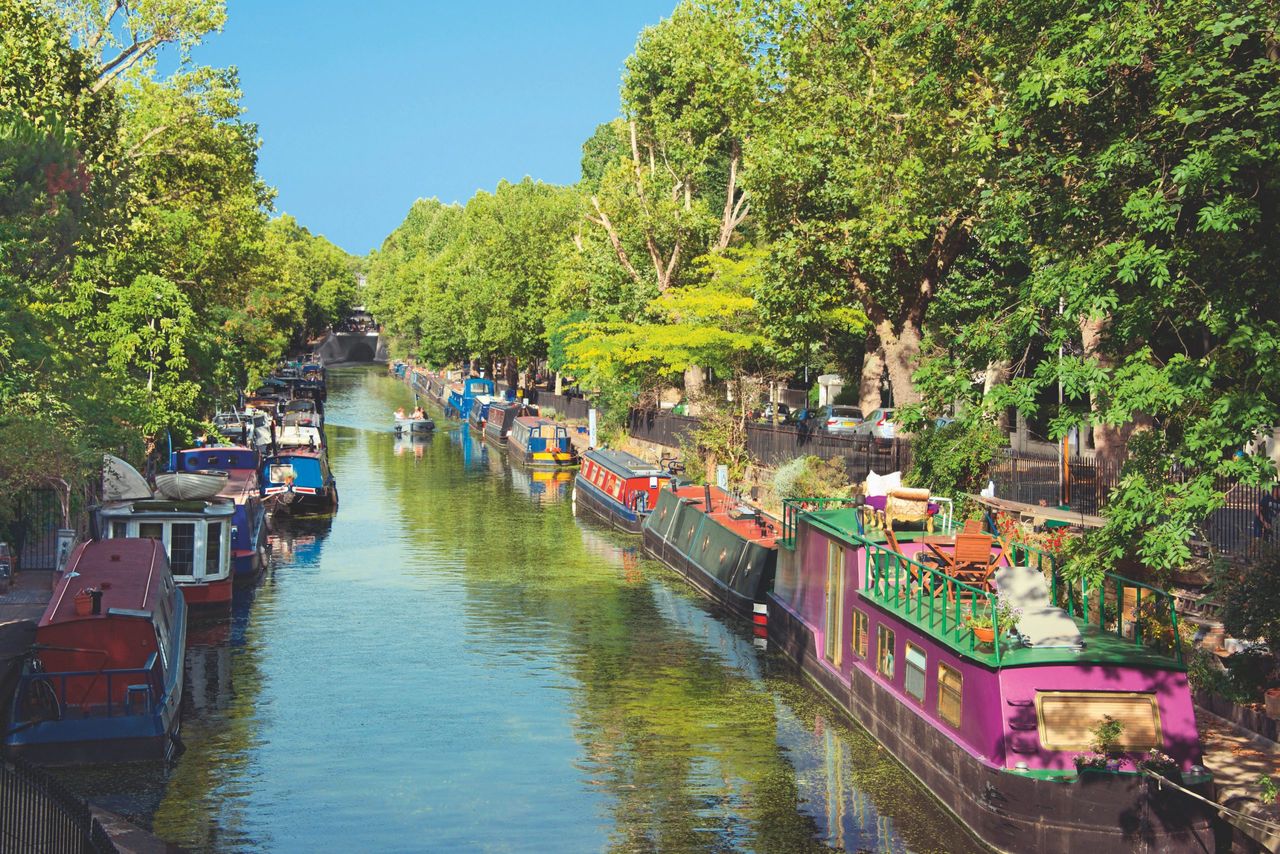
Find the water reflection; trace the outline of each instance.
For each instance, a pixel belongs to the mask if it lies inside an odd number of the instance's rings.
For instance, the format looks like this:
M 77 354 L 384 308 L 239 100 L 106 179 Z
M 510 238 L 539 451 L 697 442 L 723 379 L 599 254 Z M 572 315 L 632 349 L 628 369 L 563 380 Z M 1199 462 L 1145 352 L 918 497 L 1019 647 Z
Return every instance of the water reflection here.
M 574 517 L 567 497 L 572 475 L 514 469 L 503 454 L 457 426 L 410 445 L 394 440 L 387 414 L 411 398 L 405 387 L 374 368 L 333 370 L 327 419 L 343 507 L 334 519 L 297 522 L 271 534 L 274 567 L 256 590 L 241 591 L 225 634 L 200 638 L 188 652 L 188 706 L 182 732 L 188 748 L 173 768 L 99 776 L 77 771 L 74 784 L 112 808 L 151 823 L 162 837 L 201 851 L 322 850 L 755 850 L 973 850 L 971 838 L 863 731 L 842 725 L 834 710 L 801 684 L 790 664 L 754 648 L 749 626 L 723 621 L 681 581 L 639 553 L 639 540 Z

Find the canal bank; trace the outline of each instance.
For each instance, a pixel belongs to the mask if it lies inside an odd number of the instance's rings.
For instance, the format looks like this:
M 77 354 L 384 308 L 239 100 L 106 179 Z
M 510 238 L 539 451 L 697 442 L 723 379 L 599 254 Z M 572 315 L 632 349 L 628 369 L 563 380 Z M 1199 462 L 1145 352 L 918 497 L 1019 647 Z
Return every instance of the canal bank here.
M 675 576 L 639 554 L 639 542 L 572 516 L 567 480 L 510 467 L 501 453 L 446 421 L 429 441 L 395 440 L 389 413 L 412 400 L 405 387 L 376 367 L 333 370 L 328 411 L 331 450 L 343 493 L 343 509 L 332 521 L 282 528 L 273 534 L 274 566 L 256 589 L 239 591 L 231 619 L 204 627 L 190 642 L 182 754 L 172 768 L 77 769 L 59 776 L 101 806 L 144 824 L 165 840 L 201 851 L 322 850 L 508 850 L 700 849 L 974 851 L 980 846 L 872 739 L 807 690 L 790 663 L 754 647 L 749 628 L 726 622 Z

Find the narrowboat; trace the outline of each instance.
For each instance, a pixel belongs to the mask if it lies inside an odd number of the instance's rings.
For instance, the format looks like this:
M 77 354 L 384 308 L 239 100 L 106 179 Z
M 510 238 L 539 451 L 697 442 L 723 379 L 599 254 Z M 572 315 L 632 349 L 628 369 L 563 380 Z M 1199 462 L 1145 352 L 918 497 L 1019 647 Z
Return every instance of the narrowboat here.
M 190 607 L 225 611 L 230 609 L 232 598 L 231 530 L 236 506 L 228 498 L 215 498 L 207 501 L 179 501 L 164 499 L 145 499 L 108 502 L 99 507 L 96 514 L 101 535 L 109 539 L 148 538 L 160 540 L 165 547 L 170 571 Z
M 241 411 L 221 412 L 214 416 L 214 423 L 220 435 L 227 441 L 261 451 L 269 447 L 271 430 L 269 417 L 267 413 L 257 409 L 250 407 Z
M 490 403 L 483 431 L 484 438 L 497 445 L 506 445 L 511 429 L 518 417 L 538 415 L 538 408 L 518 401 L 504 401 L 496 400 Z
M 218 496 L 232 500 L 234 506 L 231 540 L 233 575 L 236 581 L 250 581 L 256 578 L 266 564 L 266 512 L 262 501 L 260 481 L 260 455 L 251 448 L 236 446 L 220 446 L 211 448 L 190 449 L 178 453 L 175 468 L 181 471 L 195 471 L 206 468 L 217 468 L 227 472 L 228 479 Z
M 785 504 L 783 540 L 776 583 L 768 601 L 768 638 L 800 663 L 806 675 L 876 737 L 986 844 L 1003 851 L 1095 852 L 1103 851 L 1182 852 L 1215 850 L 1211 814 L 1189 796 L 1137 772 L 1139 762 L 1153 749 L 1172 758 L 1183 786 L 1206 793 L 1213 783 L 1202 767 L 1195 717 L 1170 596 L 1156 588 L 1110 574 L 1097 584 L 1069 584 L 1060 576 L 1054 557 L 1017 545 L 1001 566 L 999 553 L 982 568 L 985 584 L 927 559 L 948 541 L 919 532 L 888 533 L 865 526 L 861 507 L 826 507 L 813 502 Z M 1120 722 L 1119 757 L 1094 756 L 1077 770 L 1076 757 L 1090 755 L 1093 731 L 1108 717 Z M 1018 624 L 980 631 L 971 620 L 1005 606 L 1021 609 Z M 1173 625 L 1163 648 L 1145 644 L 1136 626 Z M 959 537 L 950 540 L 959 556 Z
M 493 399 L 477 398 L 472 405 L 467 420 L 471 429 L 475 431 L 477 435 L 481 435 L 492 403 Z
M 582 507 L 597 515 L 617 529 L 634 534 L 641 534 L 644 520 L 657 505 L 660 491 L 672 485 L 673 477 L 659 467 L 624 451 L 590 449 L 583 454 L 581 468 L 575 480 L 573 493 L 574 509 Z
M 745 503 L 717 487 L 685 485 L 659 491 L 656 504 L 641 525 L 645 551 L 683 576 L 696 588 L 740 617 L 752 619 L 772 586 L 776 570 L 778 551 L 776 540 L 780 532 L 776 519 Z
M 325 446 L 324 431 L 315 425 L 285 424 L 273 433 L 272 445 L 275 452 L 291 449 L 323 450 Z
M 180 719 L 188 608 L 172 577 L 162 544 L 154 539 L 91 540 L 76 547 L 37 626 L 32 653 L 26 661 L 14 695 L 6 744 L 8 750 L 24 759 L 47 764 L 73 764 L 166 759 L 171 756 Z
M 322 448 L 298 447 L 290 450 L 283 450 L 263 461 L 261 479 L 264 500 L 271 512 L 296 515 L 333 513 L 338 508 L 337 482 L 329 468 L 326 451 Z
M 309 398 L 296 398 L 286 402 L 283 407 L 282 426 L 290 426 L 313 427 L 322 430 L 324 425 L 323 412 L 323 404 Z
M 535 416 L 516 417 L 508 438 L 508 455 L 514 461 L 530 467 L 571 467 L 578 465 L 578 457 L 570 441 L 567 427 L 546 418 Z
M 492 380 L 480 377 L 470 377 L 460 382 L 450 384 L 448 388 L 448 397 L 446 405 L 446 414 L 453 415 L 462 420 L 467 420 L 470 414 L 473 403 L 478 399 L 485 403 L 491 402 L 495 395 L 495 386 Z

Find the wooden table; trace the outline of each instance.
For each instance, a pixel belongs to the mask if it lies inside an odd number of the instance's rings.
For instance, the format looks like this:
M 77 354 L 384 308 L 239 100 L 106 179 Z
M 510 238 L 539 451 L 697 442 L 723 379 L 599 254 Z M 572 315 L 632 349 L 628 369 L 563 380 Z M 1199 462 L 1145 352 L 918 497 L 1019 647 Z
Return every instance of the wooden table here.
M 1103 517 L 1072 510 L 1062 510 L 1056 507 L 1029 504 L 1005 499 L 968 494 L 967 496 L 987 509 L 1012 515 L 1023 521 L 1042 526 L 1047 521 L 1051 521 L 1088 528 L 1101 528 L 1105 523 Z

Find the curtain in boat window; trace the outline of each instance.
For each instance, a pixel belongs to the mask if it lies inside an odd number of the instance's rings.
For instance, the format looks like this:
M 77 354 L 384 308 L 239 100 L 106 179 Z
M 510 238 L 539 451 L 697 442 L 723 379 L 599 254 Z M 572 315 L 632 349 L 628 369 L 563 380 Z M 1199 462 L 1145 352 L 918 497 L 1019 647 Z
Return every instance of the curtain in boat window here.
M 844 557 L 844 549 L 836 542 L 827 540 L 827 575 L 825 595 L 826 618 L 824 636 L 824 655 L 828 662 L 837 667 L 841 664 L 842 613 L 845 562 Z

